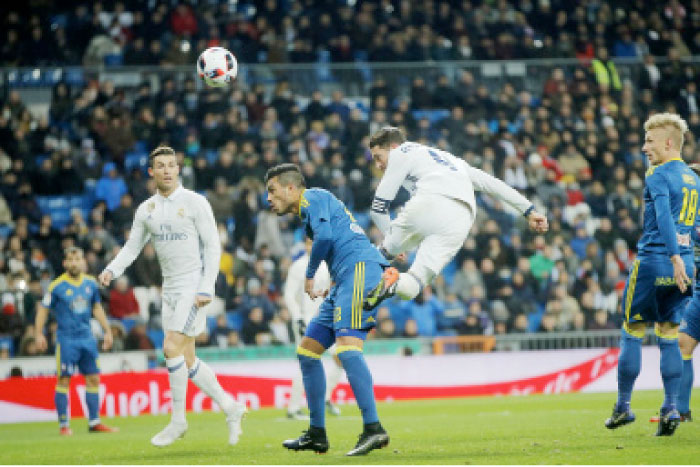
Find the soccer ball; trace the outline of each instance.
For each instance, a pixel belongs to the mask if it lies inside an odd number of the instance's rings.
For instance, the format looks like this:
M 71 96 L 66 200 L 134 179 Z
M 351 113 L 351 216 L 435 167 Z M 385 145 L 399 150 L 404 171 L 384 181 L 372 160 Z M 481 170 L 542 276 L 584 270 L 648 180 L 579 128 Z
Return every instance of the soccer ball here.
M 238 68 L 237 60 L 231 52 L 224 48 L 220 47 L 211 47 L 202 52 L 197 61 L 197 69 L 198 75 L 208 86 L 215 87 L 221 87 L 225 86 L 235 78 L 237 74 Z

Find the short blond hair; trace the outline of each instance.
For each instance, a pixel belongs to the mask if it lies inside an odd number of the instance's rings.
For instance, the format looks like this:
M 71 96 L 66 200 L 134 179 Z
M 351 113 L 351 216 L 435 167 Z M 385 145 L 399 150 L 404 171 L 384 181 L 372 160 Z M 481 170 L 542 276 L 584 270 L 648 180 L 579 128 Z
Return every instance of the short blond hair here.
M 648 132 L 648 131 L 659 128 L 665 128 L 669 130 L 671 139 L 676 143 L 679 150 L 682 148 L 684 141 L 684 135 L 688 130 L 688 126 L 685 120 L 677 114 L 665 112 L 652 115 L 644 124 L 644 130 Z

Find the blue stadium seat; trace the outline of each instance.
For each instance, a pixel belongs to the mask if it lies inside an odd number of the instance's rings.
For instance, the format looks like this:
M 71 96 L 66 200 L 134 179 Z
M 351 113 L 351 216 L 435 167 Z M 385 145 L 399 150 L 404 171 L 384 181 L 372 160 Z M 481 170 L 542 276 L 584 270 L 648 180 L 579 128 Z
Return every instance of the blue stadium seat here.
M 411 112 L 414 119 L 421 120 L 426 117 L 432 126 L 445 118 L 450 117 L 450 111 L 446 109 L 431 109 L 429 110 L 415 110 Z
M 126 170 L 130 172 L 135 168 L 139 168 L 144 172 L 146 172 L 148 167 L 148 153 L 144 152 L 130 152 L 125 155 L 125 160 L 124 162 Z
M 82 68 L 70 68 L 65 70 L 65 82 L 69 85 L 82 86 L 85 82 L 84 74 Z
M 0 337 L 0 348 L 7 348 L 9 351 L 10 356 L 14 356 L 14 345 L 13 340 L 11 337 L 7 336 L 8 337 Z
M 226 314 L 229 328 L 233 329 L 240 332 L 242 328 L 244 319 L 243 312 L 241 311 L 228 311 Z
M 2 224 L 4 225 L 0 225 L 0 238 L 7 238 L 11 234 L 13 230 L 11 226 L 10 225 Z
M 211 336 L 211 334 L 216 326 L 216 323 L 217 317 L 213 316 L 208 316 L 206 317 L 207 327 L 207 331 Z
M 162 330 L 149 328 L 147 331 L 147 335 L 152 342 L 156 349 L 162 349 L 163 345 L 164 337 L 164 333 Z
M 108 67 L 115 66 L 122 66 L 123 64 L 123 55 L 121 54 L 109 54 L 104 56 L 104 65 Z
M 213 165 L 217 162 L 219 158 L 219 154 L 217 150 L 211 149 L 205 151 L 204 156 L 205 156 L 207 160 L 209 165 Z
M 318 54 L 318 58 L 316 66 L 314 67 L 316 74 L 317 79 L 322 82 L 333 82 L 334 78 L 328 65 L 331 61 L 330 52 L 327 50 L 320 50 Z

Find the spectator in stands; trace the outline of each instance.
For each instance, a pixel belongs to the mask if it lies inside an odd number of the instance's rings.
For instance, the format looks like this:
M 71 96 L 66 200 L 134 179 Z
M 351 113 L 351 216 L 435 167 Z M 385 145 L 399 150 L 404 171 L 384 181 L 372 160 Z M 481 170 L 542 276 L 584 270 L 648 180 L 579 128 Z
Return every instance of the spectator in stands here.
M 110 292 L 109 301 L 109 312 L 112 317 L 119 319 L 135 319 L 139 314 L 139 306 L 134 294 L 134 289 L 130 287 L 128 277 L 122 276 L 115 281 L 114 286 Z
M 150 350 L 154 349 L 154 346 L 147 334 L 146 322 L 139 318 L 129 332 L 124 343 L 124 350 Z
M 207 199 L 211 205 L 216 222 L 223 222 L 230 217 L 233 211 L 234 201 L 229 189 L 226 178 L 220 176 L 215 179 L 213 191 L 207 191 Z
M 243 325 L 241 335 L 244 344 L 249 345 L 261 345 L 270 344 L 272 341 L 272 334 L 268 323 L 264 318 L 263 310 L 260 306 L 256 306 L 251 308 Z
M 118 174 L 116 165 L 111 162 L 104 164 L 103 171 L 103 175 L 97 182 L 95 194 L 96 199 L 105 201 L 109 211 L 113 211 L 119 206 L 122 196 L 128 192 L 126 184 L 122 176 Z
M 228 337 L 231 330 L 229 327 L 227 317 L 225 314 L 221 314 L 216 317 L 216 324 L 210 335 L 209 345 L 218 347 L 219 348 L 224 348 L 228 347 Z

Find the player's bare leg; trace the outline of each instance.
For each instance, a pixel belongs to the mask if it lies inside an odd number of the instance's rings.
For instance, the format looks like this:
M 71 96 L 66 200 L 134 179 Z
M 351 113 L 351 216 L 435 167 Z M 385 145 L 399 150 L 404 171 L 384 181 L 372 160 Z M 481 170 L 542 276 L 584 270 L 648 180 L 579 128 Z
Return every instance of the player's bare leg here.
M 86 384 L 86 404 L 88 408 L 89 416 L 89 432 L 94 433 L 109 433 L 118 432 L 119 428 L 110 427 L 101 423 L 99 415 L 99 374 L 91 374 L 85 376 Z
M 188 429 L 185 414 L 186 393 L 188 378 L 188 371 L 184 354 L 189 343 L 194 342 L 194 338 L 178 332 L 167 330 L 165 337 L 163 347 L 170 382 L 172 405 L 171 422 L 160 432 L 151 439 L 152 444 L 159 447 L 168 446 L 178 439 L 183 437 Z
M 224 391 L 212 369 L 204 362 L 198 359 L 195 354 L 195 346 L 194 337 L 186 343 L 185 354 L 185 359 L 188 369 L 188 377 L 221 408 L 226 416 L 226 420 L 229 430 L 229 444 L 236 445 L 242 432 L 241 422 L 247 411 L 246 405 L 238 402 L 230 395 Z

